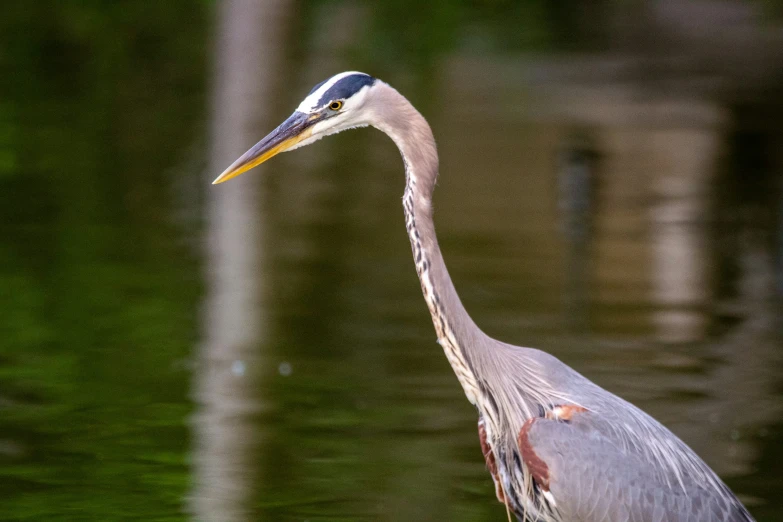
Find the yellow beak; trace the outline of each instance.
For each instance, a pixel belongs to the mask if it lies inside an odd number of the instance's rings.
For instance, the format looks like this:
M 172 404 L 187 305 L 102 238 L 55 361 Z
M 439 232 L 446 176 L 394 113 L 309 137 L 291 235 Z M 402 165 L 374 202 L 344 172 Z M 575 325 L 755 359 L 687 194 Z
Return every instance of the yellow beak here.
M 312 126 L 320 119 L 315 117 L 308 117 L 305 113 L 295 112 L 292 116 L 241 156 L 213 181 L 213 184 L 218 184 L 233 178 L 259 165 L 278 154 L 291 148 L 312 135 Z

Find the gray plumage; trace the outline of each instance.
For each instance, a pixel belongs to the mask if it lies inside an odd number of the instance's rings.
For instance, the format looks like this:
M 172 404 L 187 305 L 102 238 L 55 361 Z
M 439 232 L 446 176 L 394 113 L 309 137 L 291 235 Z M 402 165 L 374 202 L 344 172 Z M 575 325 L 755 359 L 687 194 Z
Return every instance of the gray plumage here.
M 289 119 L 227 169 L 215 182 L 223 182 L 283 151 L 309 144 L 324 136 L 350 128 L 371 125 L 390 136 L 400 150 L 405 168 L 404 215 L 415 264 L 426 304 L 430 310 L 437 337 L 467 397 L 478 410 L 481 444 L 500 499 L 520 520 L 573 522 L 640 521 L 738 522 L 754 520 L 738 500 L 710 468 L 673 433 L 639 409 L 598 386 L 547 353 L 535 349 L 513 346 L 490 338 L 479 329 L 464 308 L 450 278 L 437 241 L 433 222 L 432 195 L 438 173 L 438 157 L 431 129 L 420 113 L 392 87 L 363 73 L 350 72 L 337 75 L 316 86 Z

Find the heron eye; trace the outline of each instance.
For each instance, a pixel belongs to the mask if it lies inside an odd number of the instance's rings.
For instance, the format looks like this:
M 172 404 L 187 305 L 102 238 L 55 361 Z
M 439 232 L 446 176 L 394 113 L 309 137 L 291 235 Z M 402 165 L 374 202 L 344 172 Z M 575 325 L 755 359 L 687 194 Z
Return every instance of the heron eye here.
M 341 109 L 343 105 L 343 102 L 339 100 L 335 100 L 337 101 L 333 101 L 329 104 L 329 108 L 334 111 L 337 111 Z

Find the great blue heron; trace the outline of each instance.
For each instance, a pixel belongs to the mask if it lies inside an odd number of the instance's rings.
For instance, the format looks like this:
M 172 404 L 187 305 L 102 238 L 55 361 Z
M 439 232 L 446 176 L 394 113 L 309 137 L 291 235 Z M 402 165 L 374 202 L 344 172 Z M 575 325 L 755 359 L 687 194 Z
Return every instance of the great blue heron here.
M 423 116 L 400 94 L 387 84 L 364 73 L 344 71 L 315 86 L 290 117 L 238 159 L 213 182 L 218 184 L 249 170 L 281 152 L 308 145 L 325 136 L 355 127 L 372 126 L 387 134 L 399 148 L 404 162 L 406 183 L 403 199 L 405 222 L 422 291 L 433 320 L 438 339 L 469 401 L 477 408 L 480 444 L 499 499 L 521 521 L 642 521 L 646 522 L 753 521 L 751 515 L 718 476 L 680 439 L 643 411 L 596 385 L 548 353 L 536 349 L 513 346 L 491 338 L 478 328 L 463 306 L 448 273 L 435 233 L 431 200 L 438 171 L 438 157 L 433 133 Z

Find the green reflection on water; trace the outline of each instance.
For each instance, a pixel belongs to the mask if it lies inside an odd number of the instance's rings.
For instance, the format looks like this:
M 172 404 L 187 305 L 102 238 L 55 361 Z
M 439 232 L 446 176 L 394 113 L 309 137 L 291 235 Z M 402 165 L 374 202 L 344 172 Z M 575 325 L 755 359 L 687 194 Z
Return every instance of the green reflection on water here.
M 187 396 L 189 377 L 186 364 L 198 332 L 194 314 L 200 287 L 194 256 L 176 240 L 167 188 L 172 184 L 171 165 L 186 159 L 158 146 L 167 141 L 183 151 L 198 134 L 204 99 L 204 42 L 191 32 L 205 27 L 207 13 L 170 4 L 20 3 L 5 5 L 0 30 L 5 35 L 3 99 L 0 121 L 1 172 L 0 317 L 0 489 L 3 498 L 0 518 L 8 520 L 81 520 L 182 519 L 182 501 L 189 484 L 187 457 L 189 438 L 186 418 L 192 408 Z

